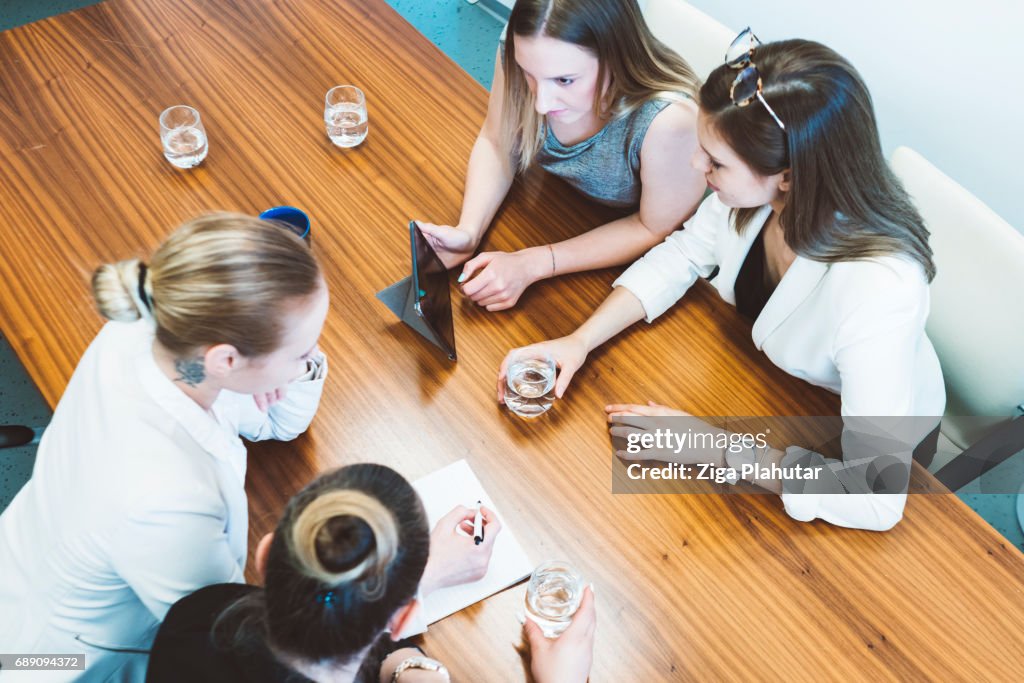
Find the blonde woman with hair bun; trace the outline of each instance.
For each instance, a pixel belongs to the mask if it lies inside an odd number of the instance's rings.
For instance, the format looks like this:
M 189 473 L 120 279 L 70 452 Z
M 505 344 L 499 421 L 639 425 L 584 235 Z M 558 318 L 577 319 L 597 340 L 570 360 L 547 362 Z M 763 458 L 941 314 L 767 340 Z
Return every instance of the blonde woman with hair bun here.
M 174 601 L 206 584 L 243 581 L 247 550 L 246 449 L 240 438 L 291 440 L 306 430 L 317 408 L 328 364 L 316 346 L 328 309 L 328 293 L 321 269 L 311 251 L 292 232 L 250 216 L 221 213 L 190 220 L 173 232 L 146 263 L 136 259 L 100 266 L 93 275 L 93 292 L 99 312 L 109 320 L 81 358 L 40 444 L 33 476 L 0 518 L 0 642 L 7 651 L 30 653 L 85 653 L 85 680 L 142 681 L 147 653 L 160 621 Z M 53 673 L 50 680 L 70 679 L 75 672 Z
M 514 307 L 527 286 L 550 277 L 629 263 L 666 237 L 694 212 L 706 188 L 705 178 L 688 164 L 696 149 L 697 93 L 701 81 L 683 58 L 656 39 L 647 27 L 636 0 L 517 0 L 510 14 L 506 37 L 498 51 L 486 118 L 470 155 L 460 219 L 456 226 L 420 223 L 421 229 L 448 269 L 464 263 L 459 280 L 467 297 L 490 312 Z M 627 215 L 561 242 L 535 246 L 515 252 L 484 252 L 472 258 L 517 174 L 535 165 L 562 179 L 591 200 L 623 210 Z
M 451 679 L 446 667 L 406 641 L 397 642 L 400 633 L 424 629 L 419 599 L 437 588 L 476 581 L 485 575 L 502 525 L 492 511 L 483 507 L 484 541 L 479 545 L 455 528 L 471 524 L 476 510 L 459 506 L 440 519 L 431 533 L 419 495 L 400 474 L 381 464 L 357 464 L 326 472 L 290 499 L 274 532 L 261 539 L 254 558 L 264 586 L 229 584 L 208 586 L 173 605 L 155 640 L 146 683 L 217 683 L 228 680 L 240 683 L 294 683 L 298 681 L 444 683 Z M 531 644 L 531 672 L 536 683 L 585 683 L 590 670 L 596 615 L 592 593 L 588 589 L 569 629 L 556 641 L 548 641 L 531 620 L 524 634 Z

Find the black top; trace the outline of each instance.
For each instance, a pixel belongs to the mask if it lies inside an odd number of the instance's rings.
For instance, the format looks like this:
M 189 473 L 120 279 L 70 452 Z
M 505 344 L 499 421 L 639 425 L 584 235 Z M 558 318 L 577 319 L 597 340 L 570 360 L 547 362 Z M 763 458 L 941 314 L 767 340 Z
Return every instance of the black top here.
M 279 662 L 264 644 L 259 643 L 243 652 L 214 645 L 211 635 L 213 625 L 220 613 L 235 600 L 260 588 L 254 585 L 229 583 L 208 586 L 180 600 L 172 606 L 158 632 L 151 652 L 146 679 L 147 683 L 223 683 L 228 682 L 251 683 L 312 683 L 309 679 Z M 367 657 L 356 679 L 361 682 L 378 681 L 379 663 L 388 652 L 404 647 L 416 647 L 406 642 L 394 643 L 385 635 L 378 642 Z
M 734 287 L 737 311 L 754 321 L 759 316 L 777 286 L 769 283 L 766 264 L 766 254 L 764 244 L 764 229 L 761 229 L 754 240 L 737 276 Z
M 308 683 L 309 679 L 281 664 L 262 643 L 245 653 L 221 648 L 214 644 L 211 633 L 213 625 L 220 613 L 234 601 L 259 588 L 251 585 L 231 583 L 208 586 L 180 600 L 172 606 L 158 632 L 152 649 L 146 679 L 147 683 L 168 683 L 184 681 L 199 683 L 206 682 L 235 681 L 249 683 Z

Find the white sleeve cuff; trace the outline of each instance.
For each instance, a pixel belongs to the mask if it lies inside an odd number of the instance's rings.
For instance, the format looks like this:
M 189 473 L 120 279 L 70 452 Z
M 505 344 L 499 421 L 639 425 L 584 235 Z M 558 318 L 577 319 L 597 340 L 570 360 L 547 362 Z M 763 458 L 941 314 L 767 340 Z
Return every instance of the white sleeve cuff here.
M 869 493 L 847 493 L 836 469 L 841 468 L 841 463 L 823 458 L 821 455 L 799 447 L 790 446 L 780 466 L 784 468 L 799 464 L 809 468 L 823 465 L 819 479 L 802 482 L 801 486 L 788 487 L 789 482 L 784 483 L 781 498 L 787 514 L 797 521 L 808 522 L 818 518 L 835 525 L 849 528 L 878 531 L 888 530 L 901 520 L 907 497 L 906 493 L 881 494 Z
M 322 379 L 326 376 L 327 366 L 326 356 L 321 351 L 316 354 L 307 361 L 307 372 L 295 379 L 292 383 L 304 382 Z
M 696 276 L 688 269 L 687 277 L 673 281 L 666 279 L 659 269 L 642 257 L 613 282 L 612 287 L 625 287 L 639 299 L 645 311 L 645 319 L 649 324 L 675 304 L 696 280 Z

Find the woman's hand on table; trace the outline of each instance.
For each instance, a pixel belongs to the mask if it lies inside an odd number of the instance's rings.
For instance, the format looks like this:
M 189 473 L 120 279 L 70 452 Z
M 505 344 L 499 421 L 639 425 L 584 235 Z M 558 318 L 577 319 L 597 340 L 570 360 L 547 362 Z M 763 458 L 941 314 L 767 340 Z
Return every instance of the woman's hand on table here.
M 285 385 L 268 392 L 263 392 L 252 395 L 257 408 L 262 412 L 267 413 L 270 407 L 286 398 L 289 385 Z M 313 371 L 316 367 L 316 360 L 310 360 L 304 359 L 296 364 L 295 369 L 293 382 L 301 380 L 306 375 L 313 375 Z M 314 348 L 309 357 L 314 359 L 321 354 L 318 346 Z
M 567 629 L 557 639 L 549 639 L 544 636 L 543 631 L 537 624 L 528 618 L 524 621 L 524 634 L 530 646 L 531 656 L 531 671 L 535 683 L 586 683 L 592 665 L 594 641 L 596 628 L 596 606 L 592 587 L 588 586 L 585 590 L 579 607 Z
M 636 404 L 609 404 L 605 408 L 609 421 L 614 417 L 638 416 L 641 417 L 693 417 L 688 413 L 681 410 L 672 408 L 649 401 L 646 405 Z
M 469 260 L 477 246 L 476 241 L 471 233 L 457 226 L 439 225 L 417 221 L 416 222 L 425 238 L 438 256 L 446 268 L 450 269 Z
M 649 401 L 646 405 L 638 404 L 612 404 L 605 406 L 608 421 L 611 425 L 609 431 L 612 436 L 621 438 L 640 449 L 635 452 L 616 450 L 616 456 L 629 460 L 654 460 L 684 464 L 701 464 L 708 463 L 720 467 L 725 466 L 724 451 L 716 442 L 709 448 L 687 446 L 680 449 L 666 439 L 656 439 L 658 431 L 680 434 L 699 426 L 702 431 L 711 434 L 726 433 L 722 429 L 712 426 L 684 411 Z M 645 442 L 655 445 L 643 449 Z M 678 418 L 687 418 L 684 422 Z
M 584 341 L 573 335 L 568 336 L 511 350 L 503 360 L 500 366 L 497 379 L 497 402 L 503 405 L 507 379 L 508 368 L 514 354 L 521 352 L 525 354 L 535 352 L 539 355 L 548 355 L 555 362 L 558 372 L 554 388 L 556 398 L 562 398 L 574 375 L 586 360 L 588 353 L 587 347 Z
M 254 401 L 258 409 L 262 412 L 266 413 L 272 405 L 284 399 L 287 393 L 287 386 L 283 386 L 269 392 L 253 394 Z
M 514 306 L 527 287 L 549 274 L 551 269 L 548 247 L 535 247 L 513 252 L 492 251 L 482 253 L 465 263 L 458 281 L 462 284 L 463 294 L 475 303 L 491 312 L 505 310 Z
M 473 540 L 473 524 L 476 512 L 475 508 L 458 506 L 439 520 L 431 534 L 429 558 L 420 585 L 420 594 L 425 596 L 437 589 L 477 581 L 486 575 L 493 550 L 495 540 L 503 527 L 493 510 L 480 506 L 484 539 L 478 546 Z M 459 533 L 460 527 L 465 533 Z

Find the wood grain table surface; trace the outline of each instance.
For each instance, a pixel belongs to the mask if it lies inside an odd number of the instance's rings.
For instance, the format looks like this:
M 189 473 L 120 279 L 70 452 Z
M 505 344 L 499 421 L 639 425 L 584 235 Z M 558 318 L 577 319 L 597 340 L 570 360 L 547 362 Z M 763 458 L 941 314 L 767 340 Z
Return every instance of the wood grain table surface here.
M 533 285 L 511 312 L 489 314 L 456 297 L 455 316 L 460 358 L 454 365 L 394 319 L 373 294 L 408 273 L 408 218 L 454 223 L 458 217 L 466 160 L 485 111 L 487 93 L 381 0 L 111 0 L 87 8 L 0 34 L 0 326 L 51 406 L 56 404 L 83 350 L 101 326 L 87 283 L 96 264 L 147 254 L 181 221 L 208 210 L 258 211 L 281 203 L 303 207 L 313 220 L 313 247 L 325 267 L 333 301 L 321 342 L 332 368 L 319 412 L 308 434 L 291 443 L 253 445 L 249 462 L 250 546 L 273 526 L 284 501 L 321 470 L 349 463 L 378 460 L 414 478 L 466 457 L 534 560 L 569 558 L 596 586 L 599 616 L 593 682 L 747 679 L 752 680 L 1022 680 L 1024 671 L 1024 556 L 951 494 L 911 495 L 903 522 L 887 534 L 856 531 L 788 519 L 777 497 L 766 495 L 612 495 L 612 457 L 602 408 L 607 402 L 656 400 L 702 415 L 836 415 L 838 398 L 782 373 L 753 347 L 748 324 L 701 282 L 655 325 L 640 324 L 591 356 L 564 399 L 544 418 L 527 423 L 494 403 L 495 371 L 508 348 L 571 332 L 605 296 L 616 269 Z M 424 636 L 427 652 L 446 661 L 459 682 L 521 681 L 527 677 L 519 656 L 521 584 L 437 624 Z M 484 246 L 507 250 L 562 239 L 608 220 L 610 214 L 539 173 L 515 184 Z M 162 158 L 156 118 L 165 107 L 191 103 L 203 116 L 210 143 L 209 158 L 193 171 L 177 171 Z M 323 93 L 336 83 L 357 83 L 367 94 L 370 136 L 358 149 L 340 150 L 329 144 L 322 122 Z

